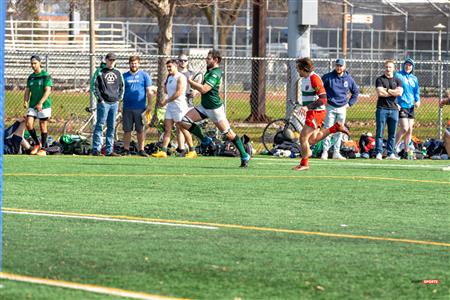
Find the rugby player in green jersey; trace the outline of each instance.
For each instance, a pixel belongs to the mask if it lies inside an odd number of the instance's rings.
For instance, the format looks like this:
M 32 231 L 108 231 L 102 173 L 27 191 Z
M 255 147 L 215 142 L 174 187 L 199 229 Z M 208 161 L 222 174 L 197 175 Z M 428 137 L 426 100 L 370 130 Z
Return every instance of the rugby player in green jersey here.
M 30 134 L 34 142 L 34 147 L 31 152 L 32 155 L 45 155 L 46 153 L 44 149 L 40 149 L 48 147 L 47 143 L 48 129 L 48 120 L 51 116 L 51 99 L 50 95 L 53 84 L 51 77 L 46 71 L 42 69 L 41 63 L 41 59 L 37 54 L 30 57 L 31 66 L 33 73 L 27 78 L 27 85 L 24 94 L 24 101 L 23 106 L 27 109 L 26 123 L 26 127 Z M 37 117 L 39 120 L 41 136 L 41 142 L 38 138 L 34 126 L 34 121 Z
M 224 136 L 230 141 L 234 143 L 240 154 L 241 163 L 240 167 L 246 168 L 251 157 L 245 150 L 241 138 L 234 133 L 231 128 L 229 122 L 226 117 L 223 103 L 219 95 L 219 89 L 222 75 L 222 71 L 219 67 L 221 60 L 220 52 L 216 50 L 210 50 L 206 59 L 207 71 L 204 76 L 203 82 L 199 83 L 189 78 L 188 80 L 191 87 L 201 93 L 201 104 L 189 110 L 183 118 L 181 124 L 180 128 L 183 132 L 188 131 L 200 138 L 202 145 L 207 146 L 212 143 L 212 139 L 204 135 L 201 128 L 194 123 L 207 118 L 211 120 Z M 192 139 L 189 134 L 185 134 L 186 141 L 190 148 L 193 144 Z

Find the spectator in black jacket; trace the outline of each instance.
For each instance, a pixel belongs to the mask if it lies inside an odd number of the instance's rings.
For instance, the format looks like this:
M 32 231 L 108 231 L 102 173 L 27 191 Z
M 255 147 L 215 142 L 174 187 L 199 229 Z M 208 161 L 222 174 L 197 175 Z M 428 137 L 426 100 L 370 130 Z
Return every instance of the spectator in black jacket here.
M 119 106 L 119 102 L 123 99 L 124 89 L 124 81 L 121 72 L 115 68 L 116 56 L 114 53 L 108 53 L 105 58 L 105 63 L 102 63 L 93 76 L 91 83 L 91 91 L 95 96 L 98 102 L 97 105 L 97 122 L 95 126 L 93 136 L 92 155 L 97 156 L 101 154 L 102 138 L 103 127 L 106 123 L 107 128 L 106 135 L 106 156 L 121 156 L 113 151 L 114 135 L 117 114 Z

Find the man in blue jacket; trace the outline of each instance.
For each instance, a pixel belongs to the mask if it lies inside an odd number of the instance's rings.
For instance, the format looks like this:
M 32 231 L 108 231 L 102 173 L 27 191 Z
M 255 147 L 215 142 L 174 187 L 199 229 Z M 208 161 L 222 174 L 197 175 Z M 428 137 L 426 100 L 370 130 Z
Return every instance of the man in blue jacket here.
M 415 115 L 414 108 L 418 108 L 420 105 L 420 90 L 417 77 L 413 74 L 415 62 L 411 58 L 407 58 L 404 63 L 401 72 L 396 72 L 395 77 L 399 78 L 402 82 L 403 87 L 403 91 L 402 95 L 397 97 L 397 102 L 400 107 L 399 116 L 399 131 L 396 137 L 396 147 L 398 153 L 402 150 L 398 148 L 403 137 L 404 139 L 404 152 L 406 155 L 411 139 Z
M 356 103 L 359 92 L 359 88 L 351 76 L 346 69 L 346 65 L 344 59 L 338 58 L 335 63 L 335 70 L 329 73 L 325 74 L 322 78 L 327 95 L 327 108 L 326 106 L 327 114 L 324 123 L 324 127 L 327 128 L 331 127 L 336 122 L 340 122 L 345 123 L 347 107 L 351 107 Z M 344 160 L 345 158 L 340 154 L 340 150 L 342 138 L 342 134 L 338 131 L 333 148 L 333 159 L 337 159 Z M 321 159 L 328 159 L 328 152 L 331 146 L 331 135 L 324 140 Z M 350 98 L 348 97 L 349 93 L 352 94 Z

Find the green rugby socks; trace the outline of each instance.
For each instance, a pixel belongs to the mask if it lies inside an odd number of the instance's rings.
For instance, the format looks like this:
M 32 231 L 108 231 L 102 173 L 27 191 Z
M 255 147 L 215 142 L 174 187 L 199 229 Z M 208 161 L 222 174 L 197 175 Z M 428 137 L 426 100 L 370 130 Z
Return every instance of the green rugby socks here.
M 234 139 L 232 141 L 235 145 L 237 148 L 240 154 L 240 157 L 243 158 L 245 157 L 247 153 L 246 152 L 244 148 L 243 142 L 242 141 L 240 137 L 236 135 Z
M 189 131 L 192 133 L 196 136 L 203 141 L 205 138 L 205 137 L 200 127 L 194 123 L 190 128 Z

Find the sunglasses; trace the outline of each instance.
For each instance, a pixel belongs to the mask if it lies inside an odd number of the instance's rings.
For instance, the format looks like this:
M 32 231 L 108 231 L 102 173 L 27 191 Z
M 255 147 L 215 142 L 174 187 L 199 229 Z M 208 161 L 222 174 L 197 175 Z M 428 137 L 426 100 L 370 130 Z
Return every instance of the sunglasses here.
M 179 62 L 187 62 L 189 60 L 179 60 Z

